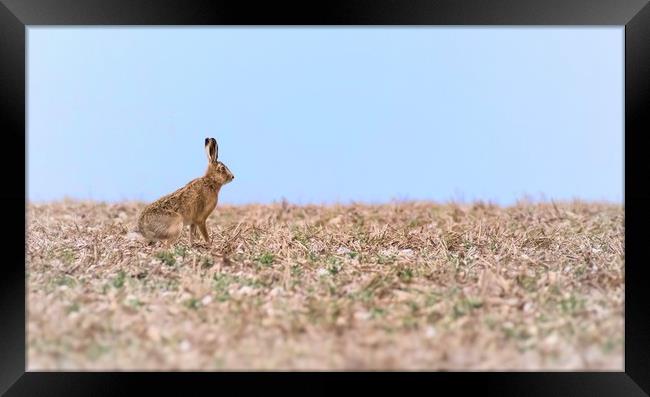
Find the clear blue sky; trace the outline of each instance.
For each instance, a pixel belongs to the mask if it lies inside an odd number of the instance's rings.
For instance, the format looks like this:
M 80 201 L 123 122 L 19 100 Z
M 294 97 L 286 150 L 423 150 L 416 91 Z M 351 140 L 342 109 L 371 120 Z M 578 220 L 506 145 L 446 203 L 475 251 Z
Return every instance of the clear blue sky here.
M 237 178 L 220 192 L 221 203 L 273 202 L 284 198 L 295 203 L 382 202 L 397 199 L 446 201 L 452 199 L 485 200 L 508 205 L 525 195 L 560 200 L 576 198 L 622 202 L 623 196 L 624 32 L 622 27 L 574 28 L 353 27 L 295 28 L 62 28 L 32 27 L 28 29 L 28 123 L 27 142 L 28 198 L 32 201 L 58 200 L 65 197 L 111 201 L 127 199 L 150 201 L 174 190 L 205 171 L 204 137 L 216 137 L 220 156 Z

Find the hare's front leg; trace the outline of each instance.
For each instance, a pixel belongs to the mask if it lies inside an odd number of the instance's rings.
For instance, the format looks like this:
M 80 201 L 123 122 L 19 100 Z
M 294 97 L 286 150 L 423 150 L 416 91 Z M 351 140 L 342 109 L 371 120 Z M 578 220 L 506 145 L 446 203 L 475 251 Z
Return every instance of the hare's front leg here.
M 211 243 L 210 242 L 205 219 L 203 222 L 199 223 L 198 227 L 203 237 L 207 243 Z
M 191 248 L 193 244 L 193 238 L 196 232 L 196 224 L 192 223 L 190 226 L 189 242 L 190 246 Z

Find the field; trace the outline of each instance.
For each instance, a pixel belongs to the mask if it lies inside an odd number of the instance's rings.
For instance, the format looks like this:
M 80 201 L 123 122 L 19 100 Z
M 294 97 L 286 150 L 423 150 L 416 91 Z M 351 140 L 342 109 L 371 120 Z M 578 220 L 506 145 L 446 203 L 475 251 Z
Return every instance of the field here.
M 207 222 L 214 242 L 188 248 L 188 229 L 177 246 L 166 252 L 160 245 L 148 246 L 133 231 L 142 203 L 108 203 L 64 201 L 27 206 L 27 334 L 29 370 L 155 370 L 236 370 L 275 369 L 362 370 L 367 369 L 446 370 L 623 370 L 624 333 L 624 211 L 621 205 L 579 202 L 555 203 L 520 203 L 506 208 L 482 203 L 471 204 L 399 202 L 382 205 L 298 206 L 282 203 L 268 205 L 218 206 Z

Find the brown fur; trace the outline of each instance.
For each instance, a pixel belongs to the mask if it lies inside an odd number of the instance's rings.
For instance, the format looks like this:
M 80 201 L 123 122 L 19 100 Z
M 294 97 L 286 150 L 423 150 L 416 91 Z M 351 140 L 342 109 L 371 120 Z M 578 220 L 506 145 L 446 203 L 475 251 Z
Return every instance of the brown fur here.
M 138 220 L 138 230 L 148 241 L 164 240 L 167 246 L 177 242 L 185 225 L 190 225 L 190 245 L 192 245 L 194 235 L 198 229 L 206 242 L 211 242 L 207 228 L 206 221 L 217 205 L 219 191 L 222 186 L 232 181 L 235 177 L 224 164 L 217 160 L 218 152 L 217 142 L 212 138 L 206 138 L 205 143 L 208 160 L 208 167 L 204 176 L 193 180 L 183 187 L 170 194 L 162 197 L 144 208 Z

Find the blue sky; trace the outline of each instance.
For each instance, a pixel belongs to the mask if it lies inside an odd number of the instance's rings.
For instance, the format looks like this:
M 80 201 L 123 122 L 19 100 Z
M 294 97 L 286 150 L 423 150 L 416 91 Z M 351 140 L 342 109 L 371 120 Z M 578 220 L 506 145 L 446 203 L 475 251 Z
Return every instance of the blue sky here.
M 205 171 L 204 137 L 216 137 L 220 156 L 237 178 L 221 190 L 220 202 L 234 204 L 288 200 L 295 203 L 382 202 L 398 199 L 445 201 L 453 199 L 484 200 L 507 205 L 526 195 L 558 200 L 583 199 L 623 202 L 623 27 L 574 28 L 358 27 L 290 28 L 93 28 L 29 27 L 28 32 L 28 70 L 27 193 L 30 201 L 58 200 L 65 197 L 106 201 L 133 200 L 151 201 L 178 188 Z

